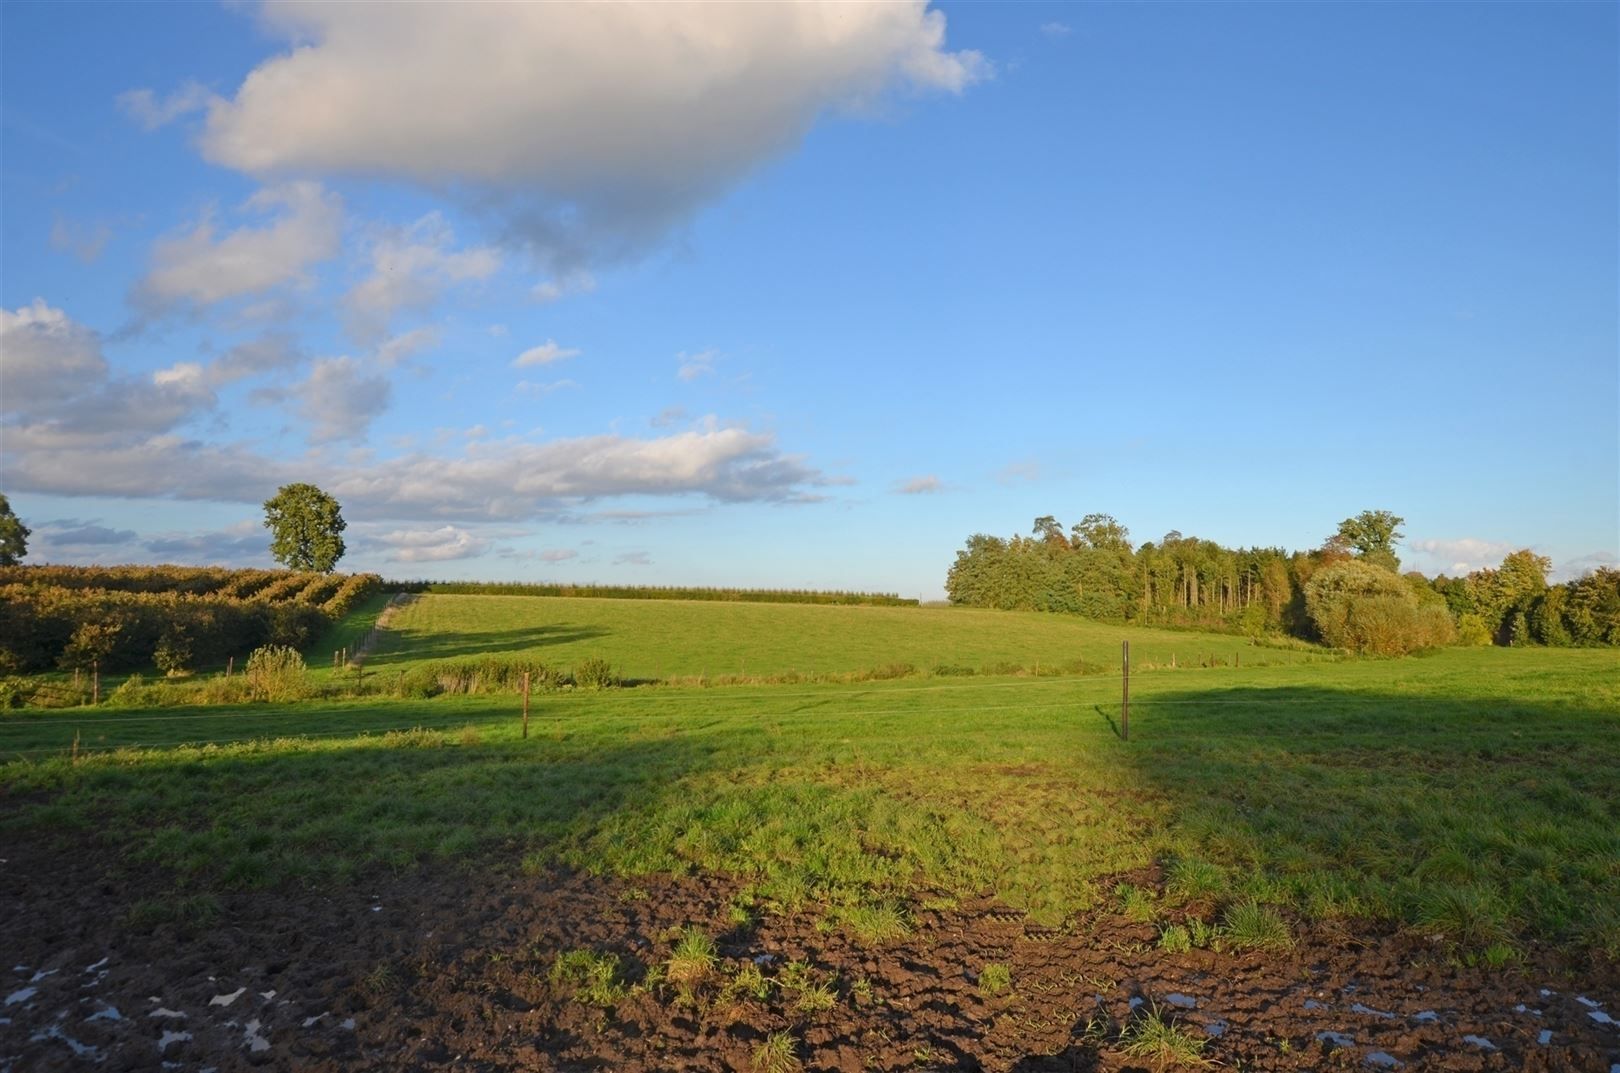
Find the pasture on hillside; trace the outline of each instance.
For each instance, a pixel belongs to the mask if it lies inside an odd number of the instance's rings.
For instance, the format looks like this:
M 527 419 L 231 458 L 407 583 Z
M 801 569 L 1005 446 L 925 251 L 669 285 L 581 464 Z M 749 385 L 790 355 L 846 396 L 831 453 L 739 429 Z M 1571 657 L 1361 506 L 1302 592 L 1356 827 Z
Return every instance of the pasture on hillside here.
M 1216 661 L 1255 665 L 1323 660 L 1332 656 L 1312 646 L 1280 640 L 1275 647 L 1253 647 L 1247 638 L 1203 632 L 1118 627 L 1069 616 L 945 607 L 877 607 L 427 594 L 399 609 L 368 665 L 381 673 L 433 660 L 485 656 L 524 656 L 565 668 L 591 656 L 606 658 L 625 679 L 743 678 L 869 672 L 892 674 L 1065 673 L 1118 670 L 1121 639 L 1130 639 L 1134 664 L 1140 669 Z
M 533 697 L 528 737 L 510 694 L 139 710 L 24 711 L 0 718 L 0 828 L 13 862 L 0 891 L 0 935 L 29 974 L 111 960 L 92 997 L 129 1013 L 154 996 L 186 1019 L 187 1038 L 164 1056 L 245 1062 L 240 1013 L 212 1002 L 244 987 L 258 1037 L 282 1064 L 311 1068 L 415 1068 L 462 1055 L 477 1068 L 774 1069 L 1126 1069 L 1160 1061 L 1275 1070 L 1393 1059 L 1415 1068 L 1603 1068 L 1620 1058 L 1620 1033 L 1604 1018 L 1620 1009 L 1620 680 L 1612 651 L 1451 650 L 1404 661 L 1335 661 L 1318 652 L 1250 648 L 1236 638 L 1117 628 L 1050 616 L 936 609 L 805 607 L 430 596 L 398 615 L 371 666 L 378 673 L 452 656 L 525 653 L 558 664 L 605 656 L 630 679 L 835 672 L 913 663 L 923 675 L 888 680 L 560 691 Z M 990 670 L 1116 660 L 1121 637 L 1134 655 L 1130 741 L 1118 737 L 1118 675 L 928 674 L 938 664 Z M 120 1057 L 159 1053 L 130 1017 L 70 1025 L 75 1044 Z M 25 1064 L 64 1048 L 42 1021 L 16 1051 Z

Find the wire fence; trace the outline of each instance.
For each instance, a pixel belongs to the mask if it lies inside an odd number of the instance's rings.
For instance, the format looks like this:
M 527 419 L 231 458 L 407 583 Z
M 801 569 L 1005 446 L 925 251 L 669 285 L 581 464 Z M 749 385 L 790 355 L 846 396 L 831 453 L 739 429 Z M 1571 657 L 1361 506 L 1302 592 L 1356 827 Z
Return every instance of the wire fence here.
M 398 713 L 379 709 L 376 723 L 366 722 L 366 713 L 354 712 L 352 724 L 336 729 L 297 729 L 300 721 L 326 727 L 346 716 L 325 708 L 293 709 L 269 717 L 289 723 L 285 728 L 257 723 L 253 730 L 225 736 L 186 736 L 161 741 L 83 742 L 86 729 L 94 738 L 99 728 L 133 729 L 156 734 L 185 723 L 215 729 L 220 722 L 259 715 L 239 708 L 181 714 L 102 715 L 74 719 L 68 709 L 0 721 L 0 760 L 239 745 L 285 741 L 359 740 L 418 730 L 452 733 L 517 727 L 516 696 L 494 693 L 476 710 Z M 864 689 L 761 693 L 723 698 L 746 710 L 709 712 L 724 717 L 747 716 L 760 720 L 847 720 L 913 716 L 935 718 L 957 714 L 1041 713 L 1068 710 L 1093 718 L 1114 719 L 1122 675 L 1097 676 Z M 1228 697 L 1139 690 L 1131 697 L 1139 719 L 1158 710 L 1265 709 L 1274 698 L 1287 701 L 1275 714 L 1303 717 L 1275 730 L 1246 725 L 1240 737 L 1257 742 L 1283 740 L 1303 743 L 1344 738 L 1347 728 L 1310 720 L 1323 711 L 1365 713 L 1388 712 L 1392 704 L 1408 710 L 1455 711 L 1459 703 L 1455 699 L 1421 695 L 1335 693 L 1323 698 L 1315 711 L 1301 711 L 1297 698 L 1286 698 L 1298 685 L 1244 685 L 1245 697 Z M 773 700 L 869 698 L 874 701 L 898 695 L 934 694 L 969 695 L 984 689 L 1028 689 L 1069 686 L 1062 699 L 991 704 L 966 703 L 927 708 L 915 705 L 871 707 L 813 705 L 796 707 L 748 706 L 765 696 Z M 623 708 L 623 693 L 548 694 L 552 704 L 536 713 L 544 720 L 583 719 L 604 715 L 603 708 Z M 1571 727 L 1518 723 L 1512 743 L 1523 748 L 1576 739 Z M 1477 718 L 1522 716 L 1528 705 L 1505 699 L 1474 703 L 1468 710 Z M 1232 740 L 1232 732 L 1181 723 L 1176 726 L 1175 740 L 1186 744 Z M 1457 729 L 1447 722 L 1401 726 L 1401 742 L 1455 735 Z M 33 738 L 44 729 L 74 738 L 55 745 L 6 748 L 8 731 Z M 610 714 L 657 717 L 657 710 Z M 641 709 L 656 705 L 656 697 L 643 695 Z M 1608 728 L 1620 742 L 1620 720 Z M 677 720 L 690 713 L 678 712 L 664 717 Z

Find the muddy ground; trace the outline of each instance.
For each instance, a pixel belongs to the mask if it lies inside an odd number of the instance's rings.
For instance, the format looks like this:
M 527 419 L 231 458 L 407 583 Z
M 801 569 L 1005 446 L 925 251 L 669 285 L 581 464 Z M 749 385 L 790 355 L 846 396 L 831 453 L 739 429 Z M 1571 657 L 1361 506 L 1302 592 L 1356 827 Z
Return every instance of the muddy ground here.
M 0 1073 L 54 1070 L 749 1070 L 769 1033 L 789 1033 L 807 1071 L 922 1070 L 1054 1071 L 1155 1069 L 1118 1051 L 1120 1028 L 1153 1007 L 1205 1045 L 1204 1056 L 1228 1070 L 1338 1069 L 1620 1071 L 1620 974 L 1612 964 L 1575 962 L 1539 947 L 1509 970 L 1464 969 L 1428 938 L 1363 929 L 1303 931 L 1294 951 L 1268 954 L 1162 953 L 1153 927 L 1101 912 L 1059 929 L 1040 928 L 986 897 L 931 910 L 915 903 L 911 936 L 875 947 L 818 927 L 816 914 L 768 914 L 740 927 L 729 916 L 737 885 L 717 879 L 612 879 L 449 866 L 333 891 L 239 892 L 188 902 L 160 870 L 121 863 L 109 849 L 40 843 L 0 847 Z M 581 948 L 616 954 L 631 985 L 666 960 L 678 930 L 694 925 L 718 938 L 720 966 L 686 998 L 668 983 L 632 989 L 606 1009 L 549 978 L 558 953 Z M 768 985 L 762 999 L 723 984 L 750 962 L 769 980 L 793 972 L 836 993 L 831 1009 L 801 1011 L 792 989 Z M 983 994 L 978 974 L 993 962 L 1010 966 L 1011 991 Z M 184 920 L 164 920 L 163 905 L 188 906 Z

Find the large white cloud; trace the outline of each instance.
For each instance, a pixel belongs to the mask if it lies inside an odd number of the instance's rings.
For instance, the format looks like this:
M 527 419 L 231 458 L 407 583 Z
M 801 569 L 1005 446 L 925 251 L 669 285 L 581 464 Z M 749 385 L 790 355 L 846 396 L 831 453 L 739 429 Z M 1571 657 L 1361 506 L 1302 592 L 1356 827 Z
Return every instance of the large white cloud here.
M 339 248 L 343 218 L 342 200 L 316 183 L 306 181 L 285 183 L 262 189 L 243 206 L 250 214 L 272 217 L 264 226 L 246 226 L 220 234 L 211 212 L 188 232 L 161 240 L 154 246 L 148 270 L 132 293 L 136 304 L 153 313 L 179 306 L 204 306 L 248 295 L 259 295 L 286 284 L 307 281 L 309 268 L 336 255 Z
M 212 101 L 200 145 L 212 161 L 258 175 L 355 174 L 399 178 L 441 188 L 454 185 L 494 203 L 540 249 L 565 261 L 582 244 L 619 252 L 649 241 L 762 163 L 796 143 L 823 110 L 868 103 L 898 82 L 921 90 L 959 91 L 990 70 L 978 52 L 945 50 L 945 17 L 919 0 L 862 3 L 350 4 L 292 0 L 262 7 L 264 24 L 297 46 L 253 70 L 232 98 Z M 138 115 L 164 119 L 175 108 L 146 94 L 125 101 Z

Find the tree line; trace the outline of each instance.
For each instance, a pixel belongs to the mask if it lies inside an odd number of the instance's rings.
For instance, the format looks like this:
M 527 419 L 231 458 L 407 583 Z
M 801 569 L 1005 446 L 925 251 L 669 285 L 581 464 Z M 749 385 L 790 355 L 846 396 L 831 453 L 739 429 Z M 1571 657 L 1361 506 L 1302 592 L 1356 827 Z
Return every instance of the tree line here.
M 1279 547 L 1229 548 L 1172 530 L 1160 540 L 1134 545 L 1128 529 L 1109 514 L 1090 514 L 1066 530 L 1052 514 L 1036 518 L 1030 534 L 1005 538 L 984 534 L 970 536 L 947 573 L 946 590 L 951 603 L 974 607 L 1062 612 L 1105 621 L 1223 630 L 1257 636 L 1276 632 L 1360 651 L 1392 654 L 1442 644 L 1620 645 L 1620 570 L 1601 568 L 1573 582 L 1549 585 L 1550 561 L 1525 549 L 1508 555 L 1500 567 L 1455 578 L 1402 574 L 1395 549 L 1404 519 L 1388 511 L 1370 510 L 1346 519 L 1317 549 L 1290 552 Z

